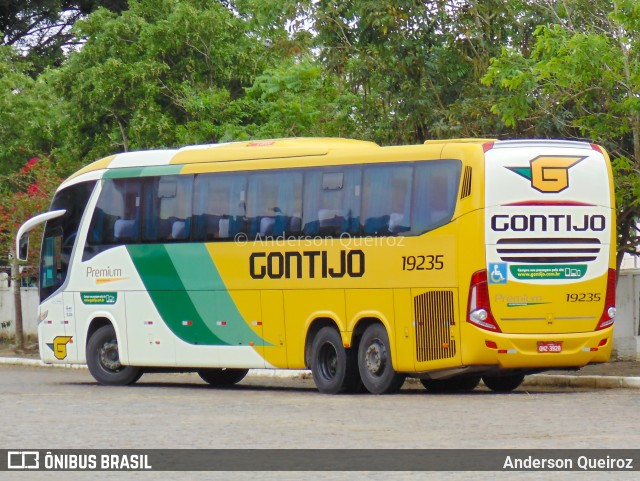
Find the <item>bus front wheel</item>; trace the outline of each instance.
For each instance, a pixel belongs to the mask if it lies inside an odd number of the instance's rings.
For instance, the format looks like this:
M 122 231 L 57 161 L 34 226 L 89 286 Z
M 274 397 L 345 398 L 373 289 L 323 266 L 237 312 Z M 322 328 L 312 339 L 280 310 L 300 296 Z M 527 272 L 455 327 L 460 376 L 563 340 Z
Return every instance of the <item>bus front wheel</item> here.
M 493 391 L 500 392 L 509 392 L 514 390 L 521 385 L 524 379 L 524 374 L 511 374 L 513 375 L 497 376 L 483 376 L 482 378 L 483 382 L 487 387 Z
M 99 328 L 90 338 L 87 344 L 86 354 L 88 367 L 91 374 L 100 384 L 121 386 L 135 383 L 141 376 L 143 372 L 140 368 L 131 366 L 122 365 L 119 358 L 118 344 L 116 334 L 113 326 L 109 324 Z
M 345 349 L 340 334 L 335 328 L 327 326 L 319 330 L 314 339 L 311 348 L 311 368 L 314 381 L 319 391 L 326 394 L 351 393 L 359 391 L 361 383 L 358 373 L 357 362 L 354 349 Z
M 387 333 L 385 327 L 380 324 L 371 324 L 365 331 L 360 341 L 358 352 L 358 366 L 361 378 L 365 387 L 370 393 L 377 394 L 393 393 L 399 391 L 405 381 L 405 376 L 396 372 L 393 368 L 391 357 L 390 345 Z
M 207 369 L 201 369 L 197 371 L 202 380 L 213 386 L 228 386 L 236 384 L 242 380 L 248 374 L 248 369 L 213 368 L 209 368 Z

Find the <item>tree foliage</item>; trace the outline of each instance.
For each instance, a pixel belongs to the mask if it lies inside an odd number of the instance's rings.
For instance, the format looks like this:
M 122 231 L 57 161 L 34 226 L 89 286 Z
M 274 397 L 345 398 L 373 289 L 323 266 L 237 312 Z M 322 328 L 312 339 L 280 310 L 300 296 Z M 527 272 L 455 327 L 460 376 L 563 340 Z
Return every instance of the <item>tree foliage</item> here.
M 237 104 L 244 95 L 244 91 L 263 70 L 273 62 L 273 55 L 269 47 L 251 34 L 245 21 L 220 4 L 201 0 L 148 0 L 130 2 L 130 8 L 120 15 L 104 10 L 98 11 L 77 25 L 77 35 L 85 40 L 82 50 L 70 56 L 65 65 L 50 75 L 50 79 L 69 101 L 70 126 L 64 154 L 75 158 L 98 157 L 116 151 L 154 148 L 200 142 L 217 142 L 224 136 L 227 125 L 239 123 L 243 115 Z
M 60 111 L 57 97 L 42 78 L 34 79 L 28 75 L 29 64 L 11 48 L 6 46 L 0 46 L 0 175 L 11 173 L 19 169 L 32 157 L 49 153 L 58 145 L 57 126 L 64 120 L 64 114 Z
M 51 162 L 47 159 L 41 159 L 34 157 L 28 161 L 16 172 L 6 175 L 0 175 L 0 265 L 7 265 L 9 253 L 14 253 L 14 244 L 17 231 L 24 221 L 35 213 L 46 211 L 50 200 L 54 192 L 61 180 Z M 39 236 L 32 236 L 34 241 L 30 246 L 31 259 L 37 259 L 39 250 Z
M 3 35 L 3 45 L 14 46 L 30 61 L 32 73 L 37 74 L 49 66 L 59 65 L 63 62 L 65 51 L 77 46 L 70 29 L 76 22 L 101 6 L 119 13 L 127 7 L 127 0 L 4 0 L 0 5 L 0 31 Z

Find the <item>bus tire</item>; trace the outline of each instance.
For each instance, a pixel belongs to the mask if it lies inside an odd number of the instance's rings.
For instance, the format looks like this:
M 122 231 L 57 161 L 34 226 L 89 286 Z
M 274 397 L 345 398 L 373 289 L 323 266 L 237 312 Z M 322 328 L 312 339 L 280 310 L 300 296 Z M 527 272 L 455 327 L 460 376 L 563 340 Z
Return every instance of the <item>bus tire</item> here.
M 326 326 L 319 330 L 315 337 L 311 346 L 311 358 L 310 362 L 313 378 L 317 388 L 321 393 L 328 394 L 351 393 L 356 392 L 362 387 L 358 371 L 355 350 L 351 349 L 345 349 L 339 332 L 334 327 Z
M 513 375 L 497 376 L 483 376 L 482 379 L 484 383 L 487 387 L 493 391 L 498 392 L 509 392 L 514 390 L 521 385 L 524 379 L 524 374 L 511 374 Z
M 462 392 L 474 390 L 480 382 L 481 378 L 479 375 L 463 375 L 445 379 L 421 379 L 421 382 L 428 391 L 437 393 L 454 392 Z
M 87 344 L 86 353 L 87 363 L 89 370 L 92 375 L 100 384 L 107 385 L 121 386 L 133 384 L 142 376 L 143 372 L 140 368 L 132 366 L 125 366 L 120 363 L 117 338 L 113 326 L 110 324 L 101 327 L 92 334 Z
M 365 387 L 371 394 L 380 394 L 391 393 L 399 391 L 403 384 L 405 379 L 405 375 L 400 374 L 395 371 L 392 364 L 391 353 L 388 335 L 384 326 L 380 324 L 371 324 L 365 331 L 360 341 L 358 352 L 358 365 L 360 376 Z
M 228 386 L 236 384 L 242 380 L 248 374 L 248 369 L 215 368 L 209 368 L 205 369 L 199 369 L 197 372 L 201 379 L 211 385 L 216 386 Z

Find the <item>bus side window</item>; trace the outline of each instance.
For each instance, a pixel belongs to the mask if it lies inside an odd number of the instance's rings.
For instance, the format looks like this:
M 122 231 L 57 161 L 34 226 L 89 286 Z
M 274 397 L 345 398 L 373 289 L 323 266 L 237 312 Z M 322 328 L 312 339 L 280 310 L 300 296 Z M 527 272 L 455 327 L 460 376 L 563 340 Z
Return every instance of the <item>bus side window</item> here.
M 446 224 L 451 221 L 456 205 L 461 169 L 461 162 L 457 160 L 442 160 L 438 161 L 417 163 L 414 178 L 414 194 L 411 223 L 413 232 L 417 234 L 423 233 Z
M 250 238 L 261 237 L 279 237 L 299 234 L 301 228 L 302 206 L 302 194 L 303 176 L 301 171 L 291 170 L 293 171 L 272 171 L 264 173 L 250 173 L 247 197 L 247 219 L 249 223 L 247 233 Z
M 139 179 L 105 179 L 103 183 L 102 190 L 92 217 L 86 244 L 87 254 L 95 254 L 93 247 L 104 247 L 137 242 L 140 212 L 141 184 Z
M 172 175 L 170 176 L 149 178 L 144 180 L 144 207 L 142 237 L 143 242 L 166 242 L 185 241 L 189 239 L 190 235 L 192 199 L 193 175 Z
M 348 168 L 341 170 L 332 168 L 321 171 L 308 171 L 305 175 L 305 180 L 303 214 L 302 222 L 304 236 L 338 237 L 346 233 L 357 234 L 359 230 L 360 193 L 360 181 L 361 173 L 359 168 Z
M 411 186 L 411 181 L 413 173 L 413 165 L 374 166 L 368 166 L 364 169 L 363 192 L 363 205 L 364 235 L 396 235 L 410 230 Z
M 244 232 L 245 216 L 246 176 L 242 174 L 201 174 L 196 176 L 194 184 L 193 209 L 193 219 L 194 227 L 193 240 L 200 241 L 222 240 L 232 238 L 239 233 Z

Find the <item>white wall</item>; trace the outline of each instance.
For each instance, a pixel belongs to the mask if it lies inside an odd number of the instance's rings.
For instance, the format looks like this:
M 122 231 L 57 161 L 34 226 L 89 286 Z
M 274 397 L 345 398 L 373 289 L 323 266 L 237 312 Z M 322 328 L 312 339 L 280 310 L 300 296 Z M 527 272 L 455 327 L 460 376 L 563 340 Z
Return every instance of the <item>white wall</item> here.
M 15 316 L 13 292 L 12 289 L 6 286 L 6 282 L 0 281 L 0 337 L 14 337 L 15 333 Z M 22 288 L 22 295 L 23 319 L 23 329 L 24 333 L 35 337 L 37 334 L 37 310 L 39 301 L 38 288 Z
M 614 355 L 616 359 L 633 360 L 640 360 L 640 269 L 626 269 L 620 271 L 618 281 L 616 295 L 616 306 L 617 310 L 614 333 Z

